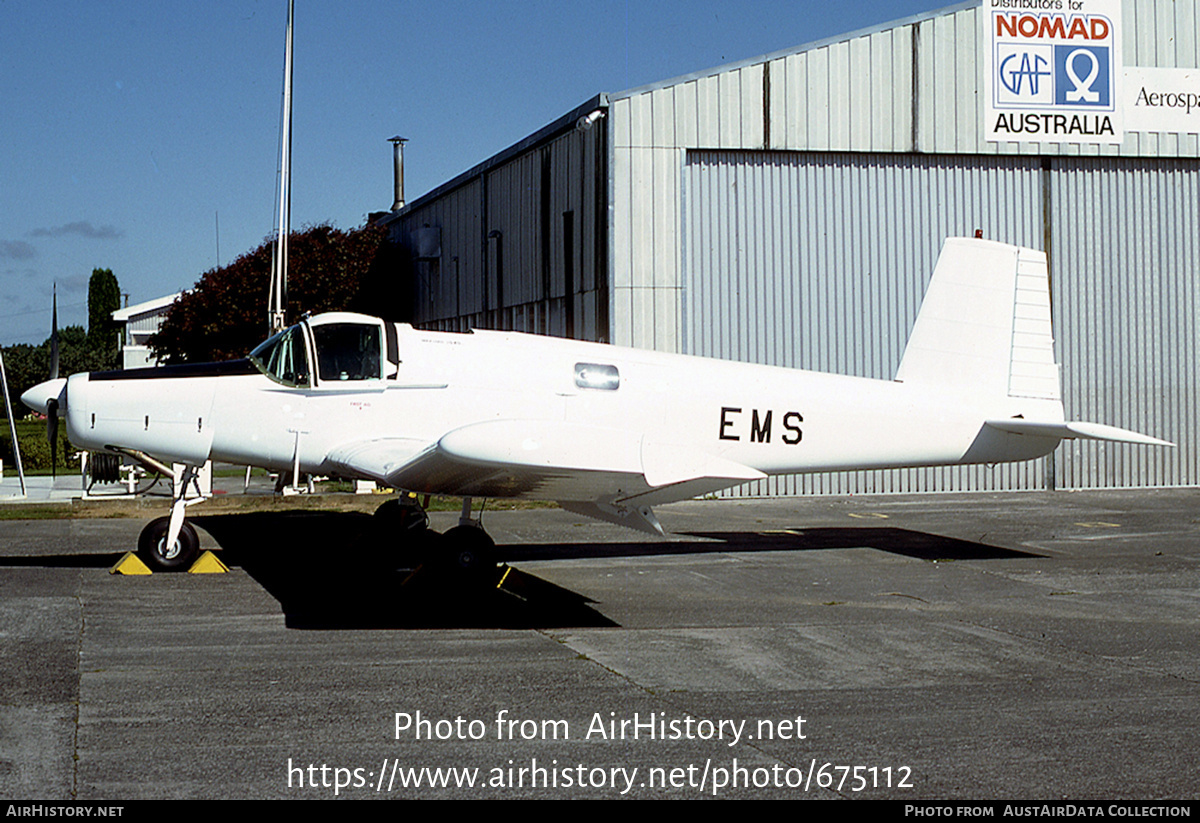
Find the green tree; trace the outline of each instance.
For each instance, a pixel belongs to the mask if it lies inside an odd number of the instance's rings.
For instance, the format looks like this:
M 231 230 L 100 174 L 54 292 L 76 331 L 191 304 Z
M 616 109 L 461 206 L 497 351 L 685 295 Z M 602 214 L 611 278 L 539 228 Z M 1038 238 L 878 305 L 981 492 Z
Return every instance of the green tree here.
M 15 417 L 21 418 L 30 412 L 19 401 L 20 395 L 29 388 L 48 379 L 50 374 L 50 338 L 39 345 L 19 344 L 3 348 L 5 368 Z M 65 377 L 73 373 L 106 370 L 111 368 L 111 354 L 91 346 L 83 326 L 73 325 L 59 330 L 60 376 Z M 5 412 L 0 403 L 0 420 Z
M 29 412 L 19 399 L 24 391 L 49 377 L 49 368 L 48 347 L 34 346 L 27 343 L 3 347 L 4 364 L 14 417 L 20 418 Z M 8 409 L 0 407 L 0 415 L 5 415 Z
M 172 305 L 158 333 L 148 341 L 156 356 L 168 363 L 217 361 L 245 357 L 267 334 L 267 290 L 270 277 L 273 241 L 269 240 L 223 267 L 205 272 L 193 288 Z M 389 296 L 395 282 L 394 263 L 383 229 L 367 227 L 347 232 L 323 224 L 290 234 L 287 303 L 288 322 L 293 322 L 306 312 L 351 310 L 398 320 L 403 307 Z
M 89 323 L 87 332 L 88 344 L 96 353 L 100 361 L 110 368 L 115 367 L 119 343 L 117 335 L 119 326 L 112 319 L 112 313 L 120 308 L 120 293 L 117 279 L 110 269 L 95 268 L 89 281 L 88 296 Z

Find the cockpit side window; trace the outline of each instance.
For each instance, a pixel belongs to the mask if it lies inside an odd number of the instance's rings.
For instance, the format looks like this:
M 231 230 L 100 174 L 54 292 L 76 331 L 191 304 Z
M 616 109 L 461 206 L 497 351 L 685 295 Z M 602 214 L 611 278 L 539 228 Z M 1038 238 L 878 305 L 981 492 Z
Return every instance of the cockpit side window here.
M 372 380 L 381 380 L 381 331 L 379 326 L 356 323 L 329 323 L 312 327 L 316 352 L 318 377 L 321 382 Z
M 270 378 L 287 386 L 306 387 L 310 385 L 310 375 L 302 329 L 298 325 L 290 327 L 268 339 L 253 350 L 249 356 L 256 367 Z

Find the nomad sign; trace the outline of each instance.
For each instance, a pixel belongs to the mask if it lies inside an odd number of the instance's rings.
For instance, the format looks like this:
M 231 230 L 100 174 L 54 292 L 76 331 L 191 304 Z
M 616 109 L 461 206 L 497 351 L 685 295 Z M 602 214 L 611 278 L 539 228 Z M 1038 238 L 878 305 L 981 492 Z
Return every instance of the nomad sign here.
M 1119 29 L 1121 12 L 1119 0 L 985 0 L 983 11 L 985 30 L 985 131 L 987 140 L 1077 143 L 1120 143 L 1124 136 L 1118 87 L 1122 74 Z

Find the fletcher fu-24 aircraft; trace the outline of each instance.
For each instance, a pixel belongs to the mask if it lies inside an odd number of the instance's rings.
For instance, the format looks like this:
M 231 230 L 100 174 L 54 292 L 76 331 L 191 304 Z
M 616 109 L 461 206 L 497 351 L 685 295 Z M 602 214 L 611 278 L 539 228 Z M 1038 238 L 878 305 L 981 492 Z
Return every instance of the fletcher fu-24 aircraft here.
M 890 381 L 739 363 L 510 332 L 432 333 L 358 314 L 330 313 L 309 317 L 262 342 L 245 360 L 74 375 L 35 386 L 22 397 L 26 405 L 66 419 L 70 441 L 85 449 L 120 453 L 154 466 L 176 461 L 186 466 L 170 515 L 148 524 L 139 541 L 140 553 L 155 569 L 182 567 L 198 553 L 197 533 L 185 519 L 185 507 L 198 499 L 196 470 L 209 459 L 270 469 L 374 480 L 402 491 L 464 497 L 462 524 L 443 535 L 451 558 L 465 567 L 488 558 L 491 541 L 470 515 L 471 498 L 514 497 L 557 501 L 570 511 L 661 535 L 662 529 L 651 508 L 775 474 L 1020 461 L 1049 454 L 1063 439 L 1086 438 L 1150 445 L 1172 445 L 1153 437 L 1103 424 L 1065 421 L 1052 336 L 1046 256 L 1037 251 L 979 239 L 947 239 L 896 374 Z M 402 527 L 423 529 L 428 521 L 422 510 L 393 506 Z

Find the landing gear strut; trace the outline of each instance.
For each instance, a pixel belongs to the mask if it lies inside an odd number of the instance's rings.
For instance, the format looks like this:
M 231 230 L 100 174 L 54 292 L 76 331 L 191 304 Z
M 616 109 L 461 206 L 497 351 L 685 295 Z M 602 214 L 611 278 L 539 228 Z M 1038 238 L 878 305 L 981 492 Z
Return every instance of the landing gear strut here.
M 392 532 L 398 532 L 404 536 L 420 534 L 428 528 L 428 516 L 415 495 L 411 493 L 403 493 L 397 498 L 386 501 L 376 509 L 374 516 L 378 525 Z
M 494 540 L 484 531 L 480 518 L 471 518 L 472 498 L 466 496 L 463 500 L 463 506 L 458 525 L 448 530 L 444 537 L 455 570 L 470 575 L 479 575 L 495 567 L 497 563 Z

